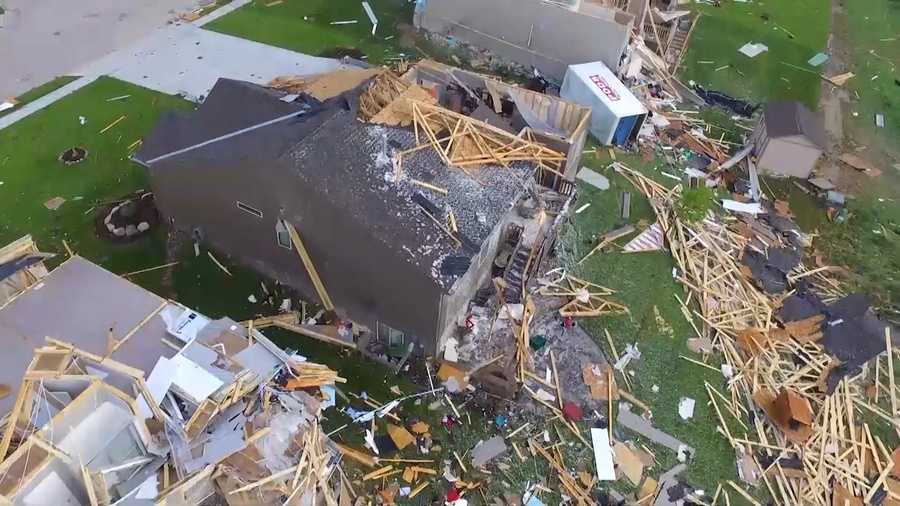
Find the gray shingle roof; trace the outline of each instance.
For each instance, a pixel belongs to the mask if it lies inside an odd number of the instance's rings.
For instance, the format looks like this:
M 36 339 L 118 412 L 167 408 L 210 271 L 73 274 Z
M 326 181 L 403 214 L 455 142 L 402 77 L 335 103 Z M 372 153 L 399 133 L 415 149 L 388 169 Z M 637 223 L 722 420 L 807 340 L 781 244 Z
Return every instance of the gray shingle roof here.
M 821 148 L 826 149 L 827 141 L 822 118 L 799 102 L 793 101 L 778 101 L 767 103 L 764 113 L 766 130 L 769 137 L 774 138 L 802 135 Z

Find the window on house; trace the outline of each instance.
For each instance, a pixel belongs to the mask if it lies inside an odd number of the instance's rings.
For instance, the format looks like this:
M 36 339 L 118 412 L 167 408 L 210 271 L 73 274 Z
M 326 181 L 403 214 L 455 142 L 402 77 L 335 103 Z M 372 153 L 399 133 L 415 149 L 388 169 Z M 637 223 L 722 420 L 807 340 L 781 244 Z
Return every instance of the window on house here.
M 405 344 L 405 334 L 402 332 L 380 322 L 378 322 L 377 327 L 378 332 L 377 337 L 378 341 L 387 343 L 390 346 L 401 346 Z
M 263 218 L 263 213 L 259 210 L 240 201 L 236 201 L 236 204 L 239 209 L 247 213 L 255 216 L 259 218 Z
M 288 228 L 285 221 L 281 219 L 276 221 L 275 232 L 276 230 L 276 241 L 278 245 L 284 248 L 289 250 L 293 249 L 293 245 Z

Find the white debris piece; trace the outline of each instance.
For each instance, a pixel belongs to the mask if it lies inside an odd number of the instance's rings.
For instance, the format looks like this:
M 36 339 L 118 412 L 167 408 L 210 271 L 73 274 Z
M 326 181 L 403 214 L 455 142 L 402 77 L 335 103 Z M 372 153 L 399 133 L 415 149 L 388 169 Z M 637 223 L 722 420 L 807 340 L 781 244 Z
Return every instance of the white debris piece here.
M 739 52 L 751 58 L 754 58 L 760 54 L 767 51 L 769 49 L 765 44 L 749 42 L 743 46 L 739 50 Z
M 367 1 L 363 1 L 362 6 L 370 20 L 372 24 L 372 29 L 371 33 L 374 37 L 378 24 L 378 20 L 375 14 L 370 5 Z
M 614 366 L 615 369 L 621 371 L 629 364 L 631 360 L 635 360 L 640 359 L 641 353 L 638 348 L 636 343 L 626 346 L 625 351 L 621 357 L 617 361 Z
M 582 167 L 577 174 L 576 178 L 600 190 L 607 190 L 610 186 L 609 180 L 604 176 L 586 167 Z
M 753 203 L 743 203 L 733 200 L 725 199 L 721 202 L 724 208 L 731 211 L 740 212 L 755 215 L 766 213 L 765 211 L 760 203 L 755 202 Z
M 591 437 L 594 453 L 598 480 L 603 481 L 616 481 L 612 450 L 609 441 L 608 433 L 607 429 L 591 428 Z
M 688 420 L 693 417 L 694 410 L 696 401 L 694 399 L 686 397 L 681 397 L 679 404 L 679 414 L 683 420 Z
M 459 358 L 458 348 L 459 341 L 455 338 L 452 337 L 447 339 L 444 350 L 444 356 L 445 360 L 452 362 L 458 362 Z
M 365 445 L 371 449 L 376 455 L 381 455 L 374 439 L 374 435 L 371 430 L 367 429 L 365 436 Z

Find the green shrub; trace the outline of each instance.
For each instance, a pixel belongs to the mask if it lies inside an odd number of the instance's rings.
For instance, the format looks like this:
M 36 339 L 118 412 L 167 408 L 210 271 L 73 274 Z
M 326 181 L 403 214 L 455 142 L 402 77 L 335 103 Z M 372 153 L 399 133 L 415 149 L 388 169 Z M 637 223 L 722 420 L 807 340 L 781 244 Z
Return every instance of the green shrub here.
M 683 191 L 677 207 L 677 214 L 679 218 L 689 223 L 695 223 L 704 219 L 712 207 L 716 197 L 714 190 L 706 187 L 700 187 L 698 188 L 690 188 Z

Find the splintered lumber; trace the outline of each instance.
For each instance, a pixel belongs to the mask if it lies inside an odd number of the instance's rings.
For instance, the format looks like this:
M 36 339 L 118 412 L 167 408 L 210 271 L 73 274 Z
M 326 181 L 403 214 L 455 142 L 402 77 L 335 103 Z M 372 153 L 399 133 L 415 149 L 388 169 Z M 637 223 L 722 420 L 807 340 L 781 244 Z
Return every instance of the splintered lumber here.
M 532 440 L 529 440 L 529 444 L 532 449 L 543 457 L 550 465 L 552 469 L 556 472 L 560 482 L 568 494 L 577 501 L 577 504 L 584 506 L 594 505 L 594 502 L 589 493 L 584 490 L 578 483 L 577 479 L 571 475 L 562 462 L 558 454 L 553 456 L 548 450 L 543 448 Z
M 377 464 L 376 459 L 370 455 L 363 452 L 335 442 L 334 445 L 339 452 L 344 456 L 349 458 L 369 468 L 374 468 Z
M 409 102 L 413 118 L 417 142 L 424 137 L 424 141 L 411 149 L 397 153 L 395 161 L 399 164 L 404 156 L 430 145 L 442 159 L 445 165 L 462 169 L 487 165 L 499 165 L 508 167 L 511 162 L 522 161 L 534 163 L 542 170 L 561 176 L 561 169 L 566 159 L 564 154 L 552 150 L 541 144 L 516 136 L 496 127 L 425 101 L 410 99 Z M 449 136 L 442 136 L 444 132 L 450 132 Z
M 233 274 L 209 251 L 207 251 L 208 256 L 214 263 L 217 266 L 227 275 L 232 278 Z
M 534 313 L 534 306 L 529 295 L 526 295 L 521 325 L 517 334 L 516 345 L 517 378 L 520 383 L 524 383 L 526 378 L 526 374 L 529 370 L 530 360 L 530 339 L 529 326 Z
M 628 313 L 628 307 L 605 298 L 616 292 L 610 289 L 567 274 L 563 279 L 553 283 L 546 284 L 538 290 L 544 296 L 571 298 L 568 302 L 559 309 L 560 316 L 583 317 L 594 317 L 603 315 Z
M 446 195 L 448 194 L 448 190 L 426 182 L 411 178 L 410 177 L 409 181 L 418 186 Z
M 635 227 L 631 225 L 626 225 L 624 226 L 609 232 L 601 236 L 598 244 L 588 253 L 578 261 L 579 266 L 582 263 L 594 254 L 618 239 L 634 232 L 635 231 Z
M 290 390 L 327 385 L 332 385 L 336 382 L 345 383 L 345 379 L 337 375 L 337 372 L 332 370 L 326 366 L 308 362 L 291 365 L 293 376 L 286 381 L 285 388 Z
M 394 465 L 387 465 L 369 473 L 363 476 L 363 481 L 367 481 L 377 479 L 390 472 L 394 469 Z
M 682 222 L 676 211 L 682 189 L 680 184 L 669 189 L 616 161 L 614 169 L 647 197 L 655 213 L 675 264 L 673 277 L 683 285 L 689 296 L 679 303 L 699 337 L 707 338 L 723 355 L 722 373 L 729 377 L 724 394 L 705 384 L 722 436 L 737 449 L 761 449 L 776 459 L 761 476 L 774 505 L 832 505 L 832 490 L 847 490 L 847 497 L 874 499 L 885 482 L 885 464 L 890 458 L 880 438 L 872 434 L 861 420 L 874 415 L 900 430 L 900 422 L 896 415 L 896 384 L 878 379 L 885 371 L 892 377 L 892 346 L 888 335 L 884 342 L 888 357 L 887 367 L 874 366 L 861 374 L 840 377 L 837 385 L 826 385 L 826 380 L 839 363 L 818 343 L 825 321 L 821 316 L 783 323 L 775 318 L 784 296 L 763 293 L 741 263 L 746 247 L 757 239 L 768 247 L 782 246 L 782 239 L 755 219 L 709 216 L 699 223 Z M 788 283 L 802 279 L 827 302 L 844 296 L 842 285 L 830 277 L 833 269 L 807 269 L 800 265 Z M 885 389 L 892 414 L 865 395 L 874 371 L 876 376 L 874 389 Z M 753 418 L 753 423 L 746 423 L 747 406 L 761 406 L 769 416 Z M 732 481 L 726 485 L 751 504 L 759 504 L 747 492 Z M 777 392 L 794 392 L 775 403 Z M 781 459 L 791 458 L 794 464 L 789 468 Z M 705 368 L 702 362 L 682 357 Z M 726 492 L 722 495 L 727 505 L 730 500 Z M 803 435 L 794 429 L 803 426 Z
M 426 481 L 427 482 L 423 482 L 414 488 L 410 493 L 409 498 L 413 498 L 415 497 L 420 493 L 427 487 L 429 483 Z
M 312 261 L 296 229 L 293 224 L 285 221 L 285 224 L 291 238 L 293 244 L 298 253 L 322 303 L 324 308 L 328 311 L 334 311 L 334 305 L 324 286 Z

